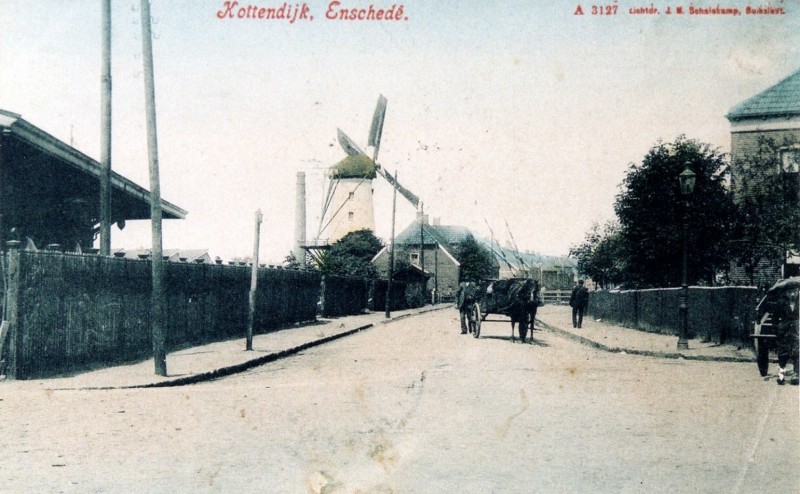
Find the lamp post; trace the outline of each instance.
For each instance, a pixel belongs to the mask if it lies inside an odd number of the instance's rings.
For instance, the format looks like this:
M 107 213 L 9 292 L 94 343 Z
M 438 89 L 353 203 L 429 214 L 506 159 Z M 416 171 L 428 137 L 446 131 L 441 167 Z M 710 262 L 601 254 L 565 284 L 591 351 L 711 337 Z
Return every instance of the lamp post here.
M 689 163 L 687 162 L 683 171 L 679 174 L 680 192 L 684 200 L 683 209 L 683 219 L 682 223 L 683 231 L 682 274 L 682 283 L 679 308 L 680 314 L 680 325 L 679 338 L 677 344 L 677 350 L 688 349 L 688 342 L 687 338 L 688 330 L 688 293 L 687 270 L 688 248 L 688 212 L 689 198 L 693 192 L 695 184 L 696 175 L 689 167 Z

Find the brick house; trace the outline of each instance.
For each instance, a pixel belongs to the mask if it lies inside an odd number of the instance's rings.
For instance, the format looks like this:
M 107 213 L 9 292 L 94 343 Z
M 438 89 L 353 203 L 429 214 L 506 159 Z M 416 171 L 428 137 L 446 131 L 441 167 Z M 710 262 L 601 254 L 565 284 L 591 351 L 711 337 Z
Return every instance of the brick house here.
M 760 186 L 757 181 L 746 182 L 744 178 L 748 174 L 781 174 L 784 182 L 790 189 L 789 200 L 796 201 L 800 208 L 800 133 L 800 69 L 772 86 L 734 106 L 726 116 L 731 126 L 731 189 L 735 201 L 741 200 L 750 189 Z M 782 275 L 800 274 L 799 265 L 791 261 L 798 254 L 764 246 L 771 251 L 759 266 L 756 283 L 770 284 Z M 735 283 L 740 276 L 735 265 L 730 274 Z M 753 170 L 752 166 L 762 166 L 762 170 Z
M 458 287 L 460 276 L 460 264 L 457 259 L 461 244 L 470 236 L 474 236 L 466 227 L 451 225 L 441 225 L 437 220 L 432 224 L 428 223 L 426 215 L 418 215 L 416 219 L 395 238 L 395 264 L 407 264 L 423 270 L 429 276 L 427 288 L 429 294 L 433 289 L 438 292 L 440 300 L 447 301 L 453 300 Z M 387 245 L 372 260 L 381 277 L 388 277 L 390 254 Z M 492 277 L 499 278 L 499 263 Z

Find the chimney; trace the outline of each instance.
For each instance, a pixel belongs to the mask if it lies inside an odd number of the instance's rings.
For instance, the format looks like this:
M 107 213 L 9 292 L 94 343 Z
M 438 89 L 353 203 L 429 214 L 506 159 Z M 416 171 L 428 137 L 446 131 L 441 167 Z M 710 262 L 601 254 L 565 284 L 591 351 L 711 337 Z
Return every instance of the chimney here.
M 295 238 L 296 240 L 294 252 L 294 256 L 302 268 L 306 268 L 305 259 L 305 251 L 302 246 L 306 245 L 306 201 L 305 178 L 305 173 L 301 171 L 297 172 L 296 193 L 296 211 Z

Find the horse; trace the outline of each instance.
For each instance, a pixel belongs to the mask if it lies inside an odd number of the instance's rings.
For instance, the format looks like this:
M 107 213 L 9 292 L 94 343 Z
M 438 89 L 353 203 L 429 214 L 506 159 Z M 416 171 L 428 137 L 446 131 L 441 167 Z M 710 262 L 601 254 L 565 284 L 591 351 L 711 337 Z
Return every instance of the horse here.
M 530 342 L 533 343 L 533 333 L 535 318 L 539 303 L 539 285 L 537 280 L 527 279 L 516 279 L 511 281 L 508 291 L 508 301 L 507 312 L 511 320 L 511 341 L 515 341 L 514 327 L 519 324 L 519 337 L 521 342 L 525 342 L 529 328 L 531 336 Z

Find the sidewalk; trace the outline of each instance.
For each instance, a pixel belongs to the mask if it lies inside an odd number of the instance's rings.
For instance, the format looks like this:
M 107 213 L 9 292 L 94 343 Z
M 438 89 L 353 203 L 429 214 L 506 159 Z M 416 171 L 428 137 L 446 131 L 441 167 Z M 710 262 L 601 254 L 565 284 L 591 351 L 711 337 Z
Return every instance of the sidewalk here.
M 2 386 L 23 386 L 27 389 L 40 388 L 46 390 L 73 389 L 113 389 L 178 386 L 214 379 L 246 370 L 358 332 L 382 324 L 387 324 L 397 320 L 435 310 L 454 310 L 452 304 L 441 304 L 393 312 L 391 319 L 386 319 L 382 312 L 328 319 L 319 319 L 315 322 L 253 336 L 253 351 L 245 351 L 245 337 L 188 348 L 167 354 L 168 377 L 155 375 L 153 359 L 149 359 L 142 362 L 105 368 L 64 377 L 47 379 L 1 382 Z M 538 310 L 536 327 L 545 329 L 587 345 L 607 351 L 667 358 L 737 362 L 755 362 L 753 350 L 747 347 L 740 349 L 733 345 L 718 345 L 690 339 L 688 350 L 676 350 L 677 336 L 645 332 L 604 323 L 585 318 L 581 329 L 572 328 L 570 307 L 547 305 Z
M 167 354 L 167 365 L 168 377 L 156 376 L 153 359 L 142 362 L 105 368 L 81 373 L 66 377 L 21 381 L 5 380 L 0 386 L 23 386 L 27 389 L 37 388 L 53 390 L 74 389 L 114 389 L 177 386 L 210 380 L 243 371 L 361 331 L 382 324 L 386 324 L 407 317 L 431 311 L 447 308 L 452 309 L 452 304 L 441 304 L 415 309 L 393 311 L 389 320 L 383 312 L 366 314 L 330 319 L 319 319 L 314 323 L 300 325 L 253 336 L 253 351 L 246 351 L 246 339 L 242 338 L 213 343 L 172 352 Z
M 677 350 L 677 336 L 653 333 L 618 326 L 594 320 L 590 317 L 585 317 L 581 328 L 573 328 L 571 320 L 571 308 L 567 306 L 546 305 L 537 311 L 537 329 L 540 323 L 542 327 L 587 345 L 607 351 L 667 358 L 683 358 L 689 360 L 698 360 L 732 362 L 756 362 L 753 350 L 748 347 L 741 347 L 731 344 L 719 344 L 692 339 L 688 343 L 688 350 Z

